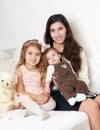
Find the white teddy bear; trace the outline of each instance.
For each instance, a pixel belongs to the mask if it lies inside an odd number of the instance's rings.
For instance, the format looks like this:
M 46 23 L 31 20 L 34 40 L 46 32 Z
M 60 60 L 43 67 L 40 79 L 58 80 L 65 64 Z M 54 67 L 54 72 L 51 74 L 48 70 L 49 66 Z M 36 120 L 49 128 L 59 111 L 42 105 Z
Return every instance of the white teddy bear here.
M 0 112 L 5 112 L 15 109 L 13 108 L 17 108 L 19 105 L 19 104 L 15 102 L 14 97 L 16 93 L 15 89 L 15 85 L 16 85 L 18 80 L 17 76 L 14 72 L 4 71 L 2 72 L 0 72 Z

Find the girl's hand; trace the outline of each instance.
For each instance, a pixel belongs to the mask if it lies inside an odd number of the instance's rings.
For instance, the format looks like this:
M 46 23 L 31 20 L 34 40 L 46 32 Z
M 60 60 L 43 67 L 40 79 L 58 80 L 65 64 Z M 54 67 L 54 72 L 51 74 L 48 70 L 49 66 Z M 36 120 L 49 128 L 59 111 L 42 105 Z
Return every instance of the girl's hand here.
M 48 102 L 48 100 L 49 100 L 51 95 L 49 94 L 51 93 L 46 93 L 44 92 L 43 96 L 44 94 L 44 103 Z
M 45 87 L 44 89 L 44 93 L 50 93 L 51 91 L 49 87 Z
M 43 95 L 45 94 L 41 95 L 43 94 L 39 95 L 35 95 L 35 98 L 33 100 L 37 102 L 37 103 L 41 105 L 42 104 L 46 103 L 47 99 L 48 98 Z M 32 99 L 32 96 L 31 97 Z
M 42 105 L 43 104 L 44 104 L 49 100 L 50 96 L 50 94 L 48 93 L 44 93 L 43 95 L 39 95 L 38 98 L 38 103 Z

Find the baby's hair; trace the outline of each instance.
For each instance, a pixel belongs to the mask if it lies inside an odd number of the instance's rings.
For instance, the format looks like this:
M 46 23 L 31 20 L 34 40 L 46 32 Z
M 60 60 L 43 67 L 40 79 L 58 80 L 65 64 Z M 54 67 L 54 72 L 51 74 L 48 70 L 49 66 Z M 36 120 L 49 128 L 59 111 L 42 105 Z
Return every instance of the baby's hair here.
M 37 39 L 31 39 L 33 40 L 29 40 L 24 43 L 22 47 L 20 57 L 18 65 L 17 63 L 17 68 L 23 64 L 25 65 L 26 63 L 25 58 L 25 54 L 28 47 L 36 47 L 41 53 L 41 57 L 40 61 L 37 66 L 38 69 L 41 74 L 41 79 L 44 87 L 44 83 L 46 75 L 47 61 L 43 53 L 42 52 L 42 46 Z
M 53 50 L 58 53 L 59 53 L 55 48 L 51 47 L 46 49 L 45 48 L 45 52 L 44 50 L 45 56 L 49 51 Z

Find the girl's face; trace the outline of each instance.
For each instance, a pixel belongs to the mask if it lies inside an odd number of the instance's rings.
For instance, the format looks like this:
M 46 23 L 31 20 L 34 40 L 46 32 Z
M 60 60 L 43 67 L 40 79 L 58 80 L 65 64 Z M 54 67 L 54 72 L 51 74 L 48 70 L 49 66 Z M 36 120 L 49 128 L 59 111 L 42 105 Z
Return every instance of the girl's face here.
M 28 47 L 26 51 L 25 56 L 26 65 L 31 66 L 29 67 L 34 67 L 35 66 L 39 63 L 41 58 L 41 54 L 40 50 L 36 47 L 35 46 L 33 47 Z
M 62 42 L 63 44 L 66 38 L 66 31 L 67 31 L 64 25 L 60 22 L 56 22 L 52 24 L 51 23 L 50 30 L 50 34 L 55 43 L 61 44 Z
M 46 55 L 47 60 L 49 65 L 56 64 L 60 63 L 60 58 L 61 58 L 60 54 L 59 54 L 54 50 L 50 50 Z

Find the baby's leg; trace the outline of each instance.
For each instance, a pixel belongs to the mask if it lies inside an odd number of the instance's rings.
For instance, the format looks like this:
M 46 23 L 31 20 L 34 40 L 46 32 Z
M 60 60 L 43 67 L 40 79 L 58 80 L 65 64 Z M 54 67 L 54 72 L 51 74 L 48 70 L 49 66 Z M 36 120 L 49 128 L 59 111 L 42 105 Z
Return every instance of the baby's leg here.
M 76 98 L 74 97 L 72 97 L 68 99 L 68 103 L 72 106 L 74 106 L 76 102 Z
M 73 83 L 68 82 L 70 81 L 65 80 L 61 85 L 59 88 L 60 91 L 63 96 L 68 102 L 71 106 L 74 106 L 76 102 L 75 95 L 76 97 L 76 91 L 74 89 L 74 85 L 72 85 Z
M 42 108 L 46 111 L 50 111 L 54 109 L 56 107 L 56 103 L 54 99 L 51 97 L 50 98 L 47 103 L 46 103 L 42 105 L 40 105 L 41 107 Z
M 83 81 L 78 80 L 76 85 L 76 89 L 77 93 L 80 93 L 89 94 L 89 91 L 87 86 L 85 82 Z
M 77 93 L 76 97 L 75 98 L 77 102 L 78 102 L 82 101 L 86 99 L 86 95 L 83 93 Z

